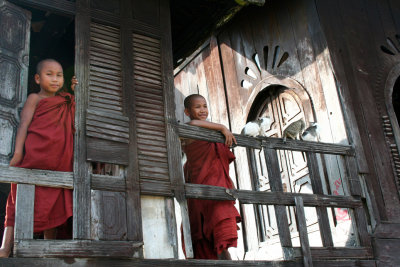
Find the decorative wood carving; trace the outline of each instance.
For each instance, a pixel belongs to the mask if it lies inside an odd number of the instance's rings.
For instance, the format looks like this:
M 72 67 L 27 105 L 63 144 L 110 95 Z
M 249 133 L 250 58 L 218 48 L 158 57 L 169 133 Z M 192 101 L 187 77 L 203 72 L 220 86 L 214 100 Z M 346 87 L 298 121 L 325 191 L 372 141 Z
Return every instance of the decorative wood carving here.
M 0 81 L 0 140 L 0 163 L 8 164 L 13 153 L 15 138 L 19 120 L 19 112 L 25 102 L 26 96 L 27 77 L 29 52 L 30 22 L 31 17 L 30 13 L 6 1 L 0 1 L 0 37 L 0 70 L 1 74 Z

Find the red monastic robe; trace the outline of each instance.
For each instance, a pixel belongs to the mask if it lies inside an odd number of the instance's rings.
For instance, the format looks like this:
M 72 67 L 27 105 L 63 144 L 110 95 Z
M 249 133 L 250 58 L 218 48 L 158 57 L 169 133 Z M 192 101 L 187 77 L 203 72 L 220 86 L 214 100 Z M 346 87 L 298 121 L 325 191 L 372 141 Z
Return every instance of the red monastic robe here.
M 217 255 L 221 253 L 223 249 L 237 246 L 237 223 L 241 221 L 240 215 L 234 206 L 235 201 L 225 201 L 207 200 L 189 199 L 188 202 L 189 215 L 194 253 L 194 258 L 199 259 L 218 259 Z M 196 140 L 184 147 L 184 151 L 187 157 L 187 161 L 184 167 L 185 177 L 186 181 L 190 183 L 225 187 L 230 189 L 234 187 L 232 181 L 229 176 L 229 165 L 235 158 L 233 154 L 225 144 Z
M 75 107 L 74 96 L 68 93 L 60 93 L 58 95 L 40 100 L 37 106 L 32 120 L 28 130 L 24 146 L 24 156 L 22 161 L 15 167 L 69 172 L 73 171 L 73 151 L 74 119 Z M 67 189 L 36 186 L 35 191 L 34 220 L 34 232 L 39 232 L 59 226 L 65 223 L 68 218 L 72 216 L 72 190 Z M 12 184 L 10 193 L 7 202 L 5 226 L 13 226 L 15 220 L 16 184 Z

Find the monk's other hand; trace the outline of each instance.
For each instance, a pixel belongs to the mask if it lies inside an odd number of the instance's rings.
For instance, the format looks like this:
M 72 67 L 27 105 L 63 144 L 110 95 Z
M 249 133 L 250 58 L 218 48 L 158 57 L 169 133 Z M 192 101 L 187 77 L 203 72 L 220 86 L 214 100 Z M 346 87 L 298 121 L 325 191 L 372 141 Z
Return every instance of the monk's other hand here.
M 76 76 L 73 76 L 71 79 L 71 90 L 74 91 L 75 87 L 78 83 L 78 79 L 77 81 Z
M 233 134 L 226 128 L 225 128 L 221 131 L 222 133 L 225 137 L 225 144 L 229 147 L 231 147 L 233 143 L 236 144 L 237 144 L 237 142 Z

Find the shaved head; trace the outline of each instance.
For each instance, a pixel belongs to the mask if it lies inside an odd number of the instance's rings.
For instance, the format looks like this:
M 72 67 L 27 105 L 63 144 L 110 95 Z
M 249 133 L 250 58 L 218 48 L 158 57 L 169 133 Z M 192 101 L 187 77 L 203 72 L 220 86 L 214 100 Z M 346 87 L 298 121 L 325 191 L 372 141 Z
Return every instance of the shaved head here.
M 41 60 L 37 65 L 36 70 L 36 74 L 40 74 L 40 73 L 43 68 L 43 67 L 46 63 L 53 62 L 58 63 L 61 67 L 61 64 L 57 61 L 53 59 L 43 59 L 45 60 Z
M 184 106 L 187 110 L 188 109 L 191 107 L 192 101 L 193 99 L 197 98 L 201 98 L 205 99 L 202 95 L 198 94 L 192 94 L 188 96 L 184 99 Z

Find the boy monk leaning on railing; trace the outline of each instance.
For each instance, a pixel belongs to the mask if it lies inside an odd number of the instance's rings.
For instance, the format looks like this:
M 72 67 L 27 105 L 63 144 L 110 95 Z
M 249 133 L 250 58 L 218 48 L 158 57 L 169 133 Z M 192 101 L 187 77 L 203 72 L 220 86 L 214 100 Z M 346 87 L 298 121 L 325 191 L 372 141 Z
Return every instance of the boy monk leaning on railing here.
M 184 112 L 192 120 L 187 124 L 220 131 L 224 135 L 226 140 L 225 144 L 189 139 L 184 139 L 183 149 L 187 157 L 187 161 L 184 167 L 185 179 L 188 183 L 219 186 L 231 189 L 234 186 L 229 175 L 229 165 L 235 158 L 229 148 L 236 140 L 232 133 L 223 125 L 206 121 L 208 114 L 208 110 L 206 100 L 200 95 L 194 94 L 185 98 L 184 103 L 185 108 Z M 188 206 L 192 240 L 195 259 L 232 259 L 227 249 L 230 247 L 236 247 L 238 238 L 237 229 L 237 223 L 241 221 L 240 215 L 234 206 L 234 201 L 221 201 L 211 200 L 189 199 Z
M 10 162 L 10 166 L 33 169 L 38 169 L 69 172 L 73 170 L 74 117 L 75 107 L 74 96 L 66 92 L 62 92 L 64 79 L 62 66 L 54 59 L 45 59 L 38 63 L 34 81 L 41 87 L 39 93 L 32 93 L 28 97 L 21 113 L 21 119 L 17 133 L 14 154 Z M 34 216 L 34 232 L 43 232 L 45 239 L 56 239 L 57 227 L 66 223 L 67 219 L 72 216 L 72 190 L 67 189 L 36 186 L 35 191 Z M 12 246 L 14 234 L 15 210 L 17 184 L 12 184 L 10 193 L 7 202 L 6 215 L 2 246 L 0 250 L 0 257 L 8 257 Z M 73 91 L 78 81 L 73 76 L 71 88 Z

